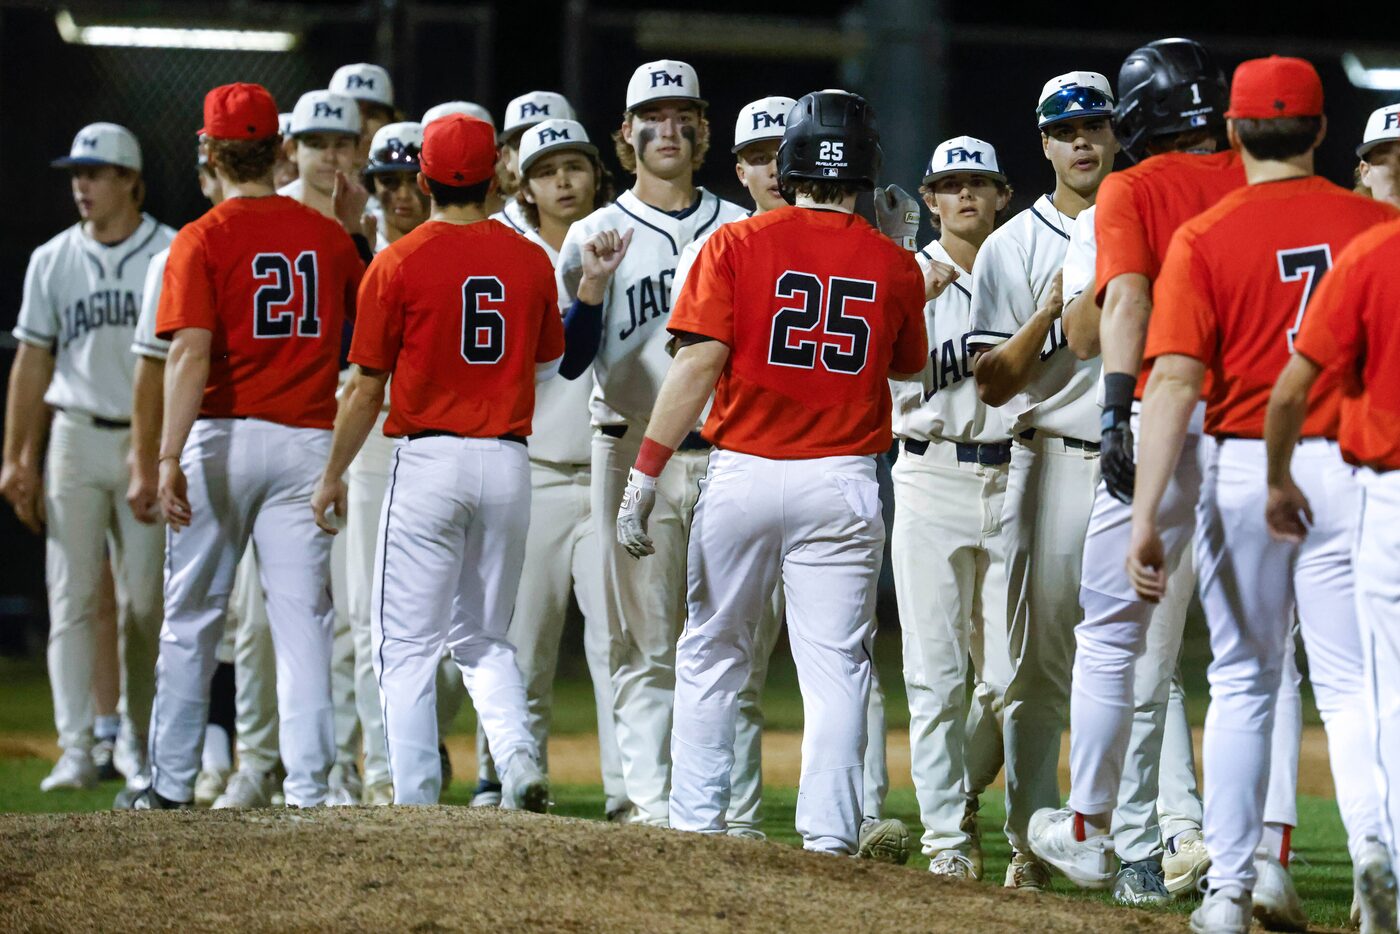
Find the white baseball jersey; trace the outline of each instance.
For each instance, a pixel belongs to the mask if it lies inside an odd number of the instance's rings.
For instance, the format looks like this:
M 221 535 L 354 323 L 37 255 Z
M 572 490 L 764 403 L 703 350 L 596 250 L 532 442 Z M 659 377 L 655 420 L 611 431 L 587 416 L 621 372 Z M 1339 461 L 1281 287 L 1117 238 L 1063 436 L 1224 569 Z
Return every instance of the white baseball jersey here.
M 170 342 L 156 336 L 156 319 L 164 272 L 169 255 L 168 247 L 154 255 L 148 265 L 143 291 L 140 311 L 130 349 L 136 355 L 162 361 L 168 358 Z
M 1062 277 L 1062 296 L 1067 304 L 1082 293 L 1094 278 L 1097 248 L 1094 221 L 1097 206 L 1090 206 L 1079 214 L 1074 223 L 1064 261 Z
M 105 246 L 84 234 L 81 223 L 71 227 L 33 251 L 25 278 L 23 300 L 14 334 L 18 340 L 55 352 L 55 368 L 44 401 L 52 407 L 69 408 L 102 418 L 124 420 L 130 417 L 135 361 L 129 351 L 137 323 L 148 265 L 153 255 L 169 247 L 176 231 L 144 214 L 135 232 L 120 244 Z
M 582 244 L 603 230 L 634 231 L 632 242 L 606 290 L 603 303 L 603 332 L 594 365 L 596 390 L 591 403 L 593 424 L 646 423 L 671 360 L 665 349 L 670 336 L 666 329 L 672 304 L 674 276 L 681 251 L 690 241 L 723 223 L 743 218 L 747 211 L 700 188 L 696 204 L 677 217 L 642 202 L 631 190 L 625 192 L 612 204 L 599 209 L 570 227 L 557 263 L 562 301 L 573 302 L 582 273 Z
M 921 440 L 945 439 L 969 443 L 992 443 L 1005 441 L 1011 436 L 1007 417 L 1001 410 L 985 405 L 978 397 L 970 363 L 969 340 L 972 275 L 954 260 L 936 240 L 916 254 L 916 259 L 925 270 L 934 261 L 951 264 L 960 275 L 939 297 L 926 303 L 924 313 L 930 351 L 928 362 L 917 381 L 890 381 L 893 403 L 892 427 L 896 436 Z
M 1041 304 L 1063 264 L 1075 219 L 1061 213 L 1047 194 L 990 235 L 979 252 L 972 280 L 970 345 L 996 345 L 1013 336 Z M 1020 395 L 1004 408 L 1017 419 L 1015 429 L 1033 428 L 1066 437 L 1095 440 L 1099 435 L 1099 412 L 1094 400 L 1094 388 L 1101 366 L 1100 360 L 1078 361 L 1068 348 L 1061 320 L 1056 319 L 1040 356 L 1042 364 Z
M 589 414 L 589 401 L 593 387 L 591 371 L 587 371 L 574 381 L 558 378 L 550 379 L 536 385 L 535 407 L 528 449 L 530 459 L 558 464 L 587 465 L 591 463 L 591 432 Z M 560 256 L 521 215 L 524 236 L 541 247 L 557 269 Z M 502 213 L 492 217 L 500 221 Z M 502 220 L 510 227 L 511 220 Z
M 512 195 L 505 203 L 502 210 L 490 215 L 490 219 L 505 224 L 530 239 L 540 242 L 536 236 L 531 236 L 534 232 L 523 212 L 522 208 Z M 553 250 L 547 249 L 552 259 L 556 258 Z

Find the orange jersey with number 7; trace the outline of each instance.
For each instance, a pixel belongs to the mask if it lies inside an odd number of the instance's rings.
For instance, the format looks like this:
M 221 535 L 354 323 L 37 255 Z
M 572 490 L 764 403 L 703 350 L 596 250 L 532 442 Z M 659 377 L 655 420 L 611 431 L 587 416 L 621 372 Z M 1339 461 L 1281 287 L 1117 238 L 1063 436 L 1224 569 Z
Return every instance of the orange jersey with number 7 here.
M 916 373 L 923 368 L 928 350 L 923 314 L 924 290 L 922 274 L 913 257 L 858 216 L 830 210 L 786 207 L 720 227 L 703 246 L 667 324 L 672 333 L 697 335 L 724 342 L 732 351 L 718 382 L 704 436 L 721 449 L 773 459 L 797 459 L 881 453 L 891 445 L 891 401 L 887 373 Z
M 200 414 L 204 418 L 254 418 L 295 427 L 330 429 L 333 425 L 343 321 L 353 312 L 355 295 L 364 267 L 349 236 L 340 225 L 288 197 L 270 196 L 257 198 L 231 197 L 182 229 L 173 242 L 164 275 L 156 325 L 157 335 L 167 339 L 180 329 L 195 328 L 212 331 L 209 373 Z
M 1216 205 L 1181 226 L 1172 239 L 1156 285 L 1144 359 L 1179 353 L 1203 361 L 1213 385 L 1207 399 L 1205 431 L 1214 436 L 1262 438 L 1267 402 L 1275 380 L 1287 362 L 1312 295 L 1345 245 L 1372 226 L 1400 214 L 1392 206 L 1356 195 L 1316 175 L 1245 186 L 1226 195 Z M 1335 374 L 1328 373 L 1314 386 L 1302 434 L 1307 437 L 1336 438 L 1339 404 Z

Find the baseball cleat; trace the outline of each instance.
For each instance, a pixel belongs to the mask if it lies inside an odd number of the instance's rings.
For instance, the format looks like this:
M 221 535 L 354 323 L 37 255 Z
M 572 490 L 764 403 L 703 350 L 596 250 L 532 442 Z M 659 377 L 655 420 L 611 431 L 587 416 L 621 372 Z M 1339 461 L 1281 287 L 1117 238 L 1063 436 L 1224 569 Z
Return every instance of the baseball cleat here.
M 134 736 L 124 727 L 116 742 L 113 754 L 113 765 L 126 779 L 129 787 L 143 789 L 151 783 L 146 757 L 146 744 L 144 740 Z
M 1205 896 L 1202 903 L 1192 914 L 1190 920 L 1190 930 L 1196 934 L 1247 934 L 1251 925 L 1251 899 L 1248 893 L 1229 894 L 1219 891 L 1210 891 Z
M 362 800 L 362 803 L 368 806 L 387 806 L 393 804 L 394 795 L 392 783 L 387 782 L 373 783 L 366 786 Z
M 1050 889 L 1050 875 L 1049 868 L 1031 853 L 1013 850 L 1011 861 L 1008 865 L 1004 880 L 1004 887 L 1037 892 Z
M 1253 892 L 1253 916 L 1258 919 L 1266 930 L 1277 931 L 1304 932 L 1308 926 L 1308 917 L 1288 871 L 1276 857 L 1264 850 L 1256 850 L 1254 862 L 1257 878 Z
M 120 790 L 115 797 L 112 806 L 113 810 L 134 810 L 137 799 L 143 795 L 146 789 L 142 787 L 138 788 L 127 785 Z
M 635 806 L 629 802 L 606 812 L 605 819 L 611 823 L 625 824 L 633 822 L 636 812 Z
M 111 781 L 124 777 L 114 764 L 115 740 L 110 738 L 99 738 L 94 743 L 91 753 L 91 759 L 96 771 L 97 781 Z
M 1389 852 L 1381 841 L 1372 837 L 1363 842 L 1354 861 L 1354 878 L 1357 897 L 1355 903 L 1359 911 L 1359 924 L 1362 934 L 1395 934 L 1400 918 L 1397 914 L 1397 882 Z
M 900 865 L 907 863 L 910 853 L 910 836 L 907 826 L 899 819 L 883 819 L 867 818 L 862 821 L 858 835 L 858 854 L 859 858 Z
M 94 788 L 98 782 L 98 773 L 90 754 L 84 750 L 71 749 L 63 752 L 48 776 L 40 782 L 40 790 L 45 792 L 57 790 L 84 790 Z
M 229 778 L 225 790 L 211 805 L 211 809 L 246 809 L 270 807 L 273 776 L 271 772 L 259 772 L 251 770 L 239 769 Z
M 549 805 L 549 783 L 536 761 L 529 756 L 517 755 L 513 761 L 511 791 L 508 800 L 502 800 L 502 808 L 523 810 L 535 813 L 546 813 Z
M 1162 865 L 1166 889 L 1173 896 L 1189 896 L 1197 892 L 1198 882 L 1204 878 L 1211 864 L 1211 860 L 1200 831 L 1192 829 L 1179 833 L 1169 841 L 1162 860 Z
M 1105 889 L 1113 885 L 1116 859 L 1112 837 L 1106 833 L 1081 840 L 1077 839 L 1076 832 L 1077 814 L 1070 808 L 1053 809 L 1043 808 L 1034 813 L 1029 821 L 1028 833 L 1030 848 L 1036 857 L 1065 876 L 1078 887 L 1088 889 Z
M 481 779 L 478 784 L 469 803 L 471 807 L 500 807 L 502 802 L 502 783 Z
M 959 829 L 968 836 L 967 858 L 972 862 L 975 873 L 975 878 L 982 879 L 984 864 L 980 833 L 980 828 L 977 817 L 981 805 L 977 795 L 968 795 L 965 800 L 965 807 L 963 816 L 960 822 Z
M 1164 882 L 1162 866 L 1155 860 L 1150 859 L 1136 862 L 1124 862 L 1114 879 L 1112 893 L 1116 903 L 1131 907 L 1153 907 L 1167 904 L 1171 899 Z
M 735 838 L 761 842 L 767 839 L 766 834 L 762 831 L 752 827 L 743 826 L 735 827 L 731 826 L 726 831 L 726 835 Z
M 209 808 L 224 791 L 231 775 L 231 769 L 215 769 L 211 770 L 202 770 L 197 774 L 194 790 L 194 803 L 196 807 Z
M 352 807 L 357 805 L 358 801 L 350 789 L 343 785 L 338 785 L 329 788 L 324 803 L 328 807 Z
M 954 850 L 940 852 L 931 858 L 928 872 L 945 878 L 975 881 L 980 879 L 980 872 L 969 856 Z
M 132 805 L 132 810 L 170 810 L 189 809 L 191 805 L 187 802 L 179 802 L 166 798 L 155 791 L 153 787 L 149 787 L 137 795 Z

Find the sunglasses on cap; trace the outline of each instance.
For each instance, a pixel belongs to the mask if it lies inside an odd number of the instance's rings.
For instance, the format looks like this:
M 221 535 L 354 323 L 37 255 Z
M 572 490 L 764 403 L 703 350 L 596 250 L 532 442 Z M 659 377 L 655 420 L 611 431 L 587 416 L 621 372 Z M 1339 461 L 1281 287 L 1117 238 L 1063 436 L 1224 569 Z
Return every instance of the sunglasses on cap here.
M 416 188 L 416 178 L 417 166 L 401 170 L 381 171 L 370 176 L 377 187 L 388 192 L 396 191 L 402 185 L 406 185 L 411 188 Z
M 1107 115 L 1112 112 L 1114 105 L 1112 99 L 1102 92 L 1091 87 L 1071 86 L 1061 89 L 1040 103 L 1036 111 L 1041 123 L 1063 119 L 1095 115 Z
M 370 154 L 370 170 L 379 172 L 418 171 L 421 148 L 414 144 L 406 144 L 396 139 Z

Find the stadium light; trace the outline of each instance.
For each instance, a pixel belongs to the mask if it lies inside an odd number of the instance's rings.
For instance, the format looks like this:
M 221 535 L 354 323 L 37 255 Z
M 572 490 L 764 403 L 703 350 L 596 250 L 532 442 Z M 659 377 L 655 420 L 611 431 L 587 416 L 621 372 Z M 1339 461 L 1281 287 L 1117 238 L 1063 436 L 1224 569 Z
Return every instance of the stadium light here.
M 1341 61 L 1347 77 L 1354 86 L 1364 89 L 1386 91 L 1400 90 L 1400 57 L 1388 57 L 1385 61 L 1373 59 L 1369 54 L 1367 62 L 1354 53 L 1348 52 L 1343 54 Z
M 284 52 L 295 48 L 299 40 L 298 34 L 284 31 L 219 28 L 183 28 L 159 26 L 103 24 L 79 25 L 68 10 L 60 10 L 54 19 L 61 38 L 67 43 L 93 46 L 276 52 Z

